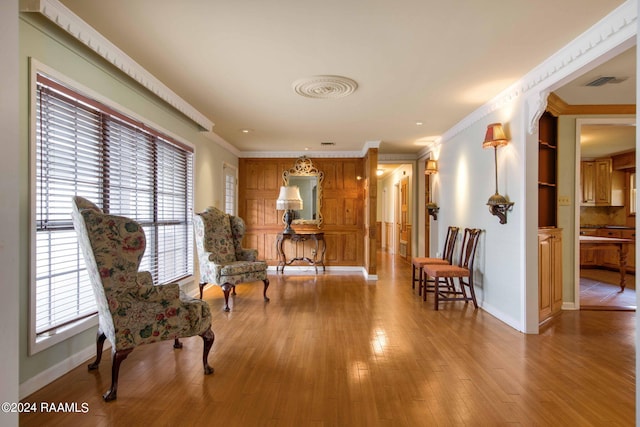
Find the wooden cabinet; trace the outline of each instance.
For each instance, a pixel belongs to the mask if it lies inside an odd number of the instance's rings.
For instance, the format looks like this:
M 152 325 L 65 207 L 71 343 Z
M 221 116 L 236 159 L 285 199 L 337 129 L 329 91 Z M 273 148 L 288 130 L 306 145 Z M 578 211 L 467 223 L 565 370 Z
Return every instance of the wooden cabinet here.
M 580 178 L 581 190 L 581 205 L 586 206 L 624 206 L 624 173 L 613 170 L 612 158 L 602 158 L 604 159 L 587 160 L 581 162 L 581 174 Z
M 581 205 L 595 205 L 595 161 L 582 161 L 580 170 L 581 170 L 580 182 L 581 186 Z
M 562 308 L 562 230 L 558 228 L 540 228 L 538 235 L 539 289 L 539 321 L 543 322 L 559 312 Z
M 624 153 L 612 156 L 613 164 L 613 169 L 618 170 L 635 169 L 636 165 L 636 154 L 635 150 L 633 151 Z
M 619 251 L 615 248 L 604 248 L 599 250 L 598 265 L 612 268 L 619 269 Z M 622 237 L 622 230 L 616 229 L 600 228 L 602 229 L 598 229 L 597 236 L 601 237 L 620 238 Z
M 557 224 L 557 118 L 546 111 L 539 120 L 539 131 L 538 196 L 539 209 L 538 216 L 539 218 L 538 223 L 539 227 L 555 227 Z
M 594 247 L 580 247 L 580 267 L 595 267 L 599 264 L 598 254 L 598 250 Z M 587 236 L 597 236 L 598 229 L 589 228 L 589 229 L 580 229 L 580 235 Z

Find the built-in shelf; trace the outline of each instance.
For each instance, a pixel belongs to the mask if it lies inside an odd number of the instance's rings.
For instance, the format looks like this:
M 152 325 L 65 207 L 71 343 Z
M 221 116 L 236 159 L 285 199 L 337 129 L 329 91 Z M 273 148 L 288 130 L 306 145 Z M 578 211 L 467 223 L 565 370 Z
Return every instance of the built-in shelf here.
M 539 124 L 539 165 L 538 179 L 539 227 L 557 227 L 557 122 L 557 118 L 548 112 L 545 112 L 540 119 Z

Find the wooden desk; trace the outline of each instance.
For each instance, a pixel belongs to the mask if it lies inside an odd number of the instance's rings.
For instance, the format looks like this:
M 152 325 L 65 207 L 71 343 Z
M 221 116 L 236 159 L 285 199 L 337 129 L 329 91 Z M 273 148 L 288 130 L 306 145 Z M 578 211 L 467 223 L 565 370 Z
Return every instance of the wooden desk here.
M 614 248 L 618 250 L 619 254 L 620 283 L 621 291 L 622 293 L 624 291 L 626 284 L 626 265 L 627 261 L 628 245 L 634 243 L 634 240 L 628 239 L 604 237 L 590 236 L 579 236 L 580 246 L 583 247 L 610 248 Z
M 278 272 L 284 272 L 284 267 L 291 264 L 296 261 L 305 261 L 315 267 L 316 275 L 318 271 L 318 265 L 321 265 L 324 273 L 325 269 L 324 259 L 326 248 L 323 231 L 316 233 L 297 233 L 289 234 L 279 233 L 276 242 L 276 249 L 278 257 L 278 264 L 276 270 Z M 294 255 L 288 259 L 283 248 L 285 240 L 290 240 L 295 250 Z M 305 253 L 306 240 L 314 243 L 310 256 Z M 322 247 L 320 252 L 320 242 Z

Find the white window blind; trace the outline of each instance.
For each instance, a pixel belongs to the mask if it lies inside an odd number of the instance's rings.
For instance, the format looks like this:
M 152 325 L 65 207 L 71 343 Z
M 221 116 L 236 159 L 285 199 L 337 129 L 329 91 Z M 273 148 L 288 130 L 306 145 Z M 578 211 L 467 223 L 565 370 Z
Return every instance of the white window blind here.
M 193 200 L 193 154 L 190 148 L 97 102 L 83 96 L 38 73 L 36 103 L 36 243 L 35 334 L 48 334 L 60 327 L 96 313 L 95 301 L 70 217 L 72 196 L 80 195 L 94 202 L 106 212 L 133 218 L 142 224 L 148 241 L 140 269 L 151 272 L 155 283 L 167 283 L 192 275 L 193 258 L 191 217 Z
M 224 183 L 224 195 L 225 213 L 233 215 L 236 215 L 236 186 L 237 182 L 236 177 L 236 169 L 233 167 L 223 163 Z

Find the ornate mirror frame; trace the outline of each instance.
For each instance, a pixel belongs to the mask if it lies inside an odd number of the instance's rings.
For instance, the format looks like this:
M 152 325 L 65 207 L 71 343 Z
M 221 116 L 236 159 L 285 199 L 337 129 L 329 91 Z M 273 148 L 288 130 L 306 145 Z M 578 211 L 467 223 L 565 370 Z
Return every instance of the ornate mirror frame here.
M 317 169 L 313 164 L 312 160 L 303 155 L 302 157 L 298 158 L 292 168 L 283 172 L 283 181 L 285 186 L 288 186 L 291 181 L 296 181 L 297 179 L 307 177 L 311 179 L 316 177 L 315 218 L 299 218 L 292 221 L 293 224 L 316 224 L 320 228 L 323 221 L 321 209 L 322 205 L 322 185 L 324 177 L 324 172 Z M 309 203 L 309 199 L 311 196 L 305 198 L 305 194 L 301 194 L 303 198 L 303 208 L 305 203 Z

